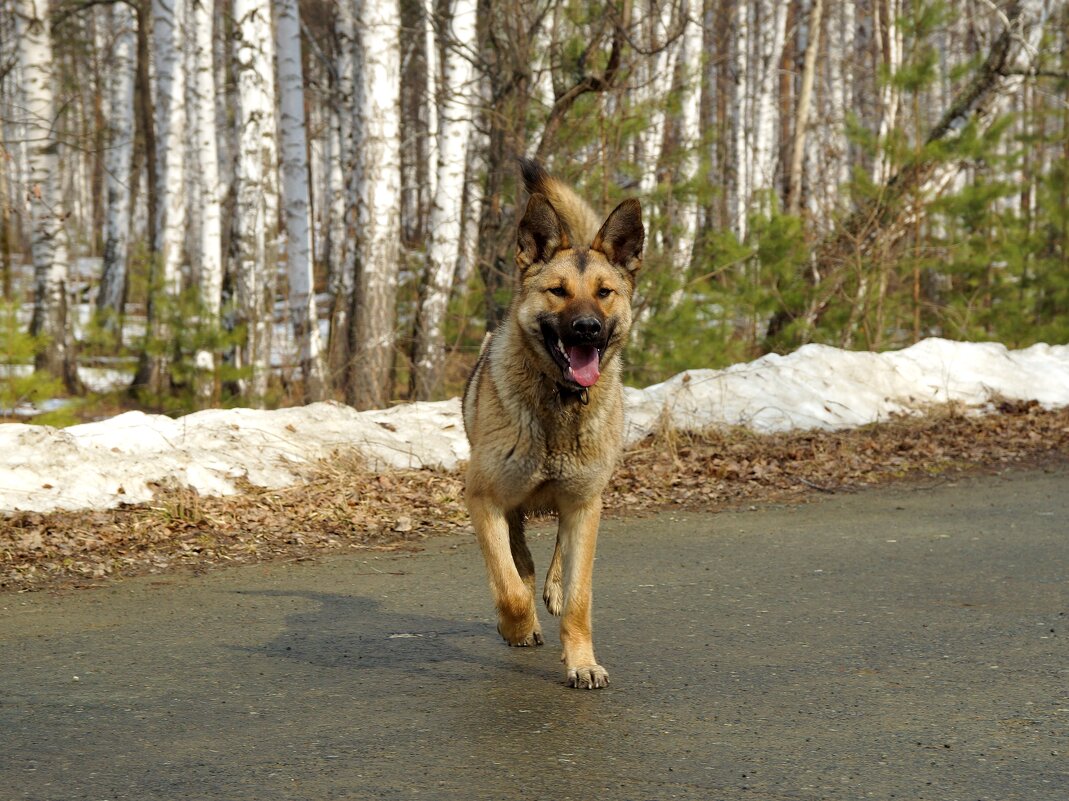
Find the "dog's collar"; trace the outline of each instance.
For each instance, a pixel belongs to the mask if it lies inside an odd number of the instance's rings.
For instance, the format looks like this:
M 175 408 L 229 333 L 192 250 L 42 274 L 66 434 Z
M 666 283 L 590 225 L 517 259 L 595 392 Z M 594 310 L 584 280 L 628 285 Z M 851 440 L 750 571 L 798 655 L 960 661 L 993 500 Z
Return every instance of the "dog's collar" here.
M 576 399 L 584 405 L 589 405 L 589 388 L 585 387 L 578 389 L 573 388 L 562 384 L 558 384 L 559 393 L 563 402 L 572 399 Z

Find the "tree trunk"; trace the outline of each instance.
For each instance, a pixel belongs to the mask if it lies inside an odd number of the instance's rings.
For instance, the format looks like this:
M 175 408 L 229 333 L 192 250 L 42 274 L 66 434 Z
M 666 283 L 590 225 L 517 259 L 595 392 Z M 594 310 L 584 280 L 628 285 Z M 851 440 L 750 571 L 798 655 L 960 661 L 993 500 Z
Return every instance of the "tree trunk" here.
M 518 3 L 508 6 L 488 0 L 478 0 L 480 55 L 485 65 L 489 97 L 485 113 L 488 124 L 487 144 L 485 154 L 486 176 L 477 240 L 478 244 L 476 265 L 484 287 L 486 328 L 493 331 L 503 320 L 506 308 L 504 288 L 512 282 L 515 272 L 506 255 L 514 242 L 518 216 L 515 155 L 527 152 L 527 118 L 530 99 L 531 79 L 528 68 L 533 58 L 530 34 L 534 21 L 530 16 L 537 9 Z
M 671 91 L 675 60 L 675 44 L 673 37 L 675 3 L 663 1 L 640 18 L 646 55 L 639 61 L 640 85 L 638 92 L 638 101 L 648 119 L 639 136 L 639 165 L 642 171 L 638 189 L 643 196 L 650 196 L 659 183 L 658 173 L 661 162 L 665 139 L 665 125 L 667 113 L 666 100 Z
M 758 59 L 754 85 L 756 92 L 754 108 L 753 169 L 753 196 L 750 202 L 759 201 L 757 205 L 767 213 L 769 209 L 769 196 L 774 191 L 778 158 L 778 115 L 777 92 L 779 84 L 778 70 L 786 40 L 786 20 L 789 3 L 772 0 L 761 0 L 758 4 L 759 26 L 757 33 Z
M 199 288 L 199 308 L 204 317 L 202 323 L 214 330 L 220 326 L 223 276 L 222 245 L 222 191 L 219 176 L 218 141 L 216 122 L 216 88 L 213 57 L 214 4 L 208 0 L 191 0 L 194 37 L 192 87 L 196 124 L 193 152 L 196 169 L 194 177 L 200 188 L 200 201 L 198 205 L 199 239 L 197 243 L 199 271 L 194 284 Z M 214 394 L 216 354 L 206 349 L 200 349 L 195 356 L 197 371 L 197 394 L 203 403 L 209 402 Z
M 358 270 L 351 325 L 351 347 L 346 396 L 349 404 L 362 409 L 385 407 L 393 397 L 396 309 L 399 273 L 400 209 L 400 13 L 398 0 L 369 0 L 362 10 L 359 53 L 360 65 L 356 108 L 360 110 L 359 133 L 356 150 L 355 193 L 358 204 Z
M 156 248 L 161 264 L 161 280 L 155 289 L 170 298 L 176 298 L 180 289 L 182 252 L 186 219 L 185 195 L 186 181 L 184 160 L 186 132 L 185 84 L 187 75 L 183 67 L 183 54 L 185 47 L 185 0 L 153 0 L 153 41 L 155 46 L 156 90 L 155 96 L 157 151 L 157 201 Z
M 800 214 L 802 191 L 802 171 L 807 130 L 809 123 L 810 109 L 816 66 L 817 54 L 819 49 L 823 6 L 823 0 L 812 0 L 807 26 L 808 38 L 806 45 L 800 91 L 795 119 L 795 131 L 792 152 L 788 187 L 789 197 L 789 214 L 796 215 Z
M 752 103 L 750 58 L 751 32 L 748 4 L 745 0 L 734 0 L 734 32 L 732 54 L 732 71 L 734 75 L 733 94 L 730 100 L 731 114 L 731 144 L 729 161 L 735 166 L 728 180 L 730 227 L 740 241 L 745 241 L 748 229 L 749 205 L 753 190 L 753 177 L 752 127 L 749 121 Z
M 300 23 L 297 0 L 276 0 L 283 178 L 283 201 L 285 214 L 290 311 L 296 345 L 298 350 L 304 387 L 304 402 L 320 401 L 324 398 L 325 381 L 315 300 L 311 241 L 309 177 L 305 117 Z
M 32 232 L 31 248 L 34 271 L 34 305 L 30 333 L 40 338 L 35 360 L 35 367 L 64 381 L 69 392 L 79 389 L 73 344 L 69 328 L 67 286 L 68 276 L 68 249 L 63 225 L 65 216 L 60 184 L 58 145 L 55 135 L 57 117 L 54 99 L 54 66 L 48 6 L 46 0 L 17 0 L 16 21 L 19 40 L 19 57 L 23 80 L 24 134 L 28 139 L 28 162 Z
M 354 52 L 357 48 L 353 0 L 342 0 L 335 5 L 334 30 L 336 41 L 332 91 L 330 140 L 333 144 L 328 169 L 330 221 L 328 262 L 331 304 L 327 359 L 334 389 L 343 389 L 346 379 L 350 354 L 350 318 L 355 272 L 354 240 L 355 234 L 355 203 L 351 183 L 354 168 L 355 74 Z
M 105 327 L 120 335 L 125 293 L 133 177 L 132 169 L 135 125 L 134 86 L 136 67 L 136 30 L 133 8 L 118 2 L 108 10 L 112 40 L 110 52 L 110 67 L 107 78 L 106 123 L 108 130 L 105 158 L 106 188 L 106 216 L 102 279 L 96 302 L 97 310 L 102 313 Z
M 851 155 L 846 129 L 847 114 L 855 105 L 853 64 L 854 60 L 856 16 L 854 0 L 842 0 L 830 8 L 824 24 L 826 33 L 823 59 L 817 61 L 824 64 L 822 90 L 814 105 L 817 111 L 809 117 L 805 144 L 804 187 L 810 219 L 820 225 L 830 221 L 842 204 L 842 189 L 850 179 Z
M 444 336 L 445 315 L 459 253 L 461 234 L 461 218 L 467 148 L 473 129 L 474 66 L 468 54 L 476 45 L 476 0 L 455 0 L 450 17 L 450 33 L 445 56 L 445 81 L 439 118 L 437 181 L 429 222 L 425 279 L 418 311 L 413 363 L 413 397 L 418 400 L 428 400 L 440 389 L 445 359 Z
M 249 372 L 243 388 L 248 403 L 263 406 L 268 386 L 274 299 L 274 268 L 272 232 L 278 225 L 273 213 L 277 208 L 271 198 L 275 185 L 272 173 L 277 163 L 273 54 L 270 5 L 266 0 L 234 0 L 234 14 L 236 22 L 235 63 L 239 101 L 237 114 L 239 153 L 236 169 L 235 248 L 237 262 L 235 270 L 237 322 L 245 328 L 245 342 L 240 353 L 240 366 Z
M 882 184 L 889 180 L 894 169 L 886 143 L 896 125 L 900 100 L 900 90 L 892 78 L 902 66 L 903 36 L 899 20 L 902 13 L 901 0 L 875 0 L 874 7 L 875 24 L 874 37 L 886 76 L 880 89 L 879 110 L 879 123 L 877 139 L 878 150 L 875 159 L 872 178 L 875 183 Z M 882 15 L 882 27 L 879 21 Z
M 170 390 L 169 352 L 171 336 L 168 317 L 174 314 L 172 307 L 179 294 L 181 283 L 181 263 L 186 221 L 184 164 L 186 131 L 185 76 L 182 61 L 185 38 L 185 0 L 151 0 L 152 20 L 152 40 L 155 50 L 155 114 L 153 122 L 155 154 L 155 182 L 152 188 L 155 210 L 153 222 L 154 236 L 149 274 L 146 334 L 148 341 L 141 355 L 132 388 L 146 387 L 152 395 L 161 396 Z M 152 107 L 149 97 L 143 97 L 142 103 Z M 142 89 L 147 96 L 149 89 L 147 85 Z M 139 63 L 142 44 L 139 39 Z M 140 22 L 146 17 L 142 11 Z
M 678 147 L 682 154 L 677 175 L 678 184 L 690 184 L 698 173 L 701 130 L 702 62 L 703 30 L 701 7 L 695 0 L 689 0 L 683 3 L 681 10 L 685 26 L 681 41 L 678 64 L 680 84 L 680 110 L 678 122 Z M 672 243 L 674 268 L 684 274 L 691 264 L 700 215 L 700 207 L 692 187 L 687 186 L 685 198 L 675 198 L 673 205 L 675 210 Z M 677 293 L 672 302 L 673 307 L 681 298 L 681 293 Z

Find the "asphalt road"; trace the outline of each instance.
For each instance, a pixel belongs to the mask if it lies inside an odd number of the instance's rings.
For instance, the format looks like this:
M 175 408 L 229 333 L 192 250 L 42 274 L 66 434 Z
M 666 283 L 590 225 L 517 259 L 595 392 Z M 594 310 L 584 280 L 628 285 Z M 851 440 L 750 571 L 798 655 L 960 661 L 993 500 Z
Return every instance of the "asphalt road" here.
M 233 568 L 200 577 L 151 577 L 67 594 L 0 595 L 0 799 L 108 800 L 191 799 L 845 799 L 971 800 L 1067 799 L 1069 791 L 1069 471 L 1059 470 L 834 496 L 802 507 L 605 521 L 595 571 L 595 643 L 613 683 L 606 691 L 577 691 L 564 687 L 555 621 L 543 614 L 547 647 L 510 650 L 497 637 L 481 560 L 472 538 L 434 540 L 418 555 L 346 556 L 310 563 Z M 543 570 L 553 542 L 544 528 L 533 544 Z

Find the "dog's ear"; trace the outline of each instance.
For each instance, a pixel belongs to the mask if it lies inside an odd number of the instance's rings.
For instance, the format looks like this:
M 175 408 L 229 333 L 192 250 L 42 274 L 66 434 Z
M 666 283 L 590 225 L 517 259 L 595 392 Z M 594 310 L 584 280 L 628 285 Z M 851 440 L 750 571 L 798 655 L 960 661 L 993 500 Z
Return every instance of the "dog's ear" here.
M 524 216 L 519 225 L 517 240 L 516 262 L 523 273 L 534 264 L 548 262 L 557 251 L 570 246 L 568 234 L 559 217 L 544 195 L 535 192 L 529 199 Z
M 634 275 L 641 265 L 641 258 L 644 241 L 644 228 L 642 220 L 641 205 L 637 199 L 632 198 L 621 202 L 608 217 L 591 245 L 591 249 L 602 253 L 613 264 L 626 272 L 634 281 Z

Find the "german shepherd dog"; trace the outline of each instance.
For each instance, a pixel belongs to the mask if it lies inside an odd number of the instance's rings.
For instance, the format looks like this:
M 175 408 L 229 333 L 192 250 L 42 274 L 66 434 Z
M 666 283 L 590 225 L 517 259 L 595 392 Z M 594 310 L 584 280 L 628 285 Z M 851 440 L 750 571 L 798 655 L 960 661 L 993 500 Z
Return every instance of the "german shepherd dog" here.
M 562 616 L 560 630 L 568 686 L 596 689 L 609 685 L 608 673 L 594 658 L 591 624 L 592 570 L 601 511 L 601 496 L 620 453 L 623 427 L 621 353 L 632 322 L 631 302 L 644 241 L 640 202 L 625 199 L 601 224 L 591 208 L 570 188 L 546 172 L 536 160 L 521 160 L 521 169 L 530 197 L 518 230 L 516 260 L 520 285 L 503 323 L 487 340 L 465 389 L 462 414 L 471 451 L 466 480 L 466 501 L 485 560 L 498 616 L 498 631 L 510 646 L 539 646 L 544 642 L 536 611 L 534 564 L 523 533 L 525 514 L 551 510 L 559 515 L 558 535 L 542 596 L 550 613 Z

